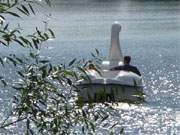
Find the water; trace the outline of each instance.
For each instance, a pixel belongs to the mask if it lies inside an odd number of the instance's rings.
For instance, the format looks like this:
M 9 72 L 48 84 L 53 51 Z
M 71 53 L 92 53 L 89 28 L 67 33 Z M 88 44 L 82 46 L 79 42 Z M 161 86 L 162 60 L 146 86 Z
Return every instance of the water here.
M 45 9 L 39 10 L 38 16 L 32 16 L 24 20 L 14 20 L 14 24 L 19 23 L 26 28 L 25 34 L 31 31 L 38 24 L 42 30 L 46 26 L 41 22 L 44 20 L 48 22 L 48 26 L 55 30 L 56 39 L 47 43 L 42 50 L 41 54 L 48 57 L 55 63 L 61 63 L 74 58 L 86 58 L 90 57 L 90 52 L 94 52 L 94 48 L 98 48 L 103 56 L 107 56 L 110 42 L 110 32 L 111 24 L 115 21 L 119 21 L 122 27 L 120 35 L 122 51 L 124 55 L 132 55 L 132 64 L 138 66 L 143 75 L 146 85 L 145 89 L 147 103 L 140 105 L 133 105 L 129 106 L 124 104 L 118 107 L 119 112 L 118 117 L 112 117 L 111 121 L 118 121 L 121 127 L 125 127 L 125 133 L 130 134 L 180 134 L 180 92 L 180 39 L 180 1 L 176 0 L 161 0 L 159 1 L 151 0 L 146 1 L 132 0 L 78 0 L 74 1 L 70 0 L 57 0 L 52 3 L 53 8 L 45 7 Z M 20 54 L 22 48 L 15 47 L 10 51 Z M 3 111 L 5 110 L 2 95 L 0 101 Z M 7 53 L 3 47 L 0 52 L 3 53 Z M 7 92 L 1 94 L 7 96 Z M 119 130 L 118 126 L 116 130 Z

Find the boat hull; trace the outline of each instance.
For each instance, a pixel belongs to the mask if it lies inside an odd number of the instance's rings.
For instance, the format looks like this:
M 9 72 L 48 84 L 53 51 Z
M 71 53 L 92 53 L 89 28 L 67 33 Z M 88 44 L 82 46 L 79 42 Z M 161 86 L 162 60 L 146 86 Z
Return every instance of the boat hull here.
M 131 86 L 115 84 L 96 84 L 88 83 L 86 84 L 79 84 L 78 87 L 79 92 L 78 93 L 78 99 L 83 101 L 84 102 L 98 102 L 111 101 L 116 102 L 114 101 L 120 102 L 124 101 L 135 102 L 141 101 L 144 99 L 143 94 L 143 87 L 139 86 Z

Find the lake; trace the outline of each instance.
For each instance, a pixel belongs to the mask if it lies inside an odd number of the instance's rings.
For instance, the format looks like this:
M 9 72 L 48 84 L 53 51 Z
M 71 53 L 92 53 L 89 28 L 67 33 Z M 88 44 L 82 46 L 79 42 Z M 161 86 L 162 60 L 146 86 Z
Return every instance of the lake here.
M 110 40 L 110 32 L 111 26 L 114 21 L 119 21 L 122 27 L 122 30 L 120 34 L 120 39 L 123 55 L 130 55 L 132 58 L 132 63 L 138 67 L 142 73 L 145 83 L 145 93 L 147 94 L 146 103 L 139 105 L 131 105 L 123 104 L 117 107 L 121 120 L 114 117 L 110 120 L 117 121 L 120 123 L 118 130 L 123 126 L 125 130 L 125 133 L 129 135 L 140 134 L 169 134 L 180 134 L 180 52 L 180 1 L 176 0 L 73 0 L 54 0 L 51 8 L 45 6 L 38 9 L 38 14 L 23 20 L 10 18 L 14 20 L 14 26 L 18 23 L 24 27 L 25 33 L 31 32 L 36 26 L 40 26 L 41 29 L 45 29 L 45 24 L 41 21 L 46 21 L 48 25 L 47 26 L 53 29 L 57 38 L 47 42 L 43 48 L 41 54 L 49 58 L 52 62 L 57 64 L 69 61 L 75 58 L 89 58 L 91 53 L 97 48 L 104 57 L 108 55 Z M 8 91 L 4 92 L 0 92 L 0 104 L 2 112 L 0 116 L 3 117 L 6 110 L 4 100 L 9 101 L 3 97 L 8 96 Z M 24 50 L 20 47 L 13 47 L 9 50 L 17 54 L 21 54 Z M 0 53 L 7 53 L 6 48 L 1 48 Z

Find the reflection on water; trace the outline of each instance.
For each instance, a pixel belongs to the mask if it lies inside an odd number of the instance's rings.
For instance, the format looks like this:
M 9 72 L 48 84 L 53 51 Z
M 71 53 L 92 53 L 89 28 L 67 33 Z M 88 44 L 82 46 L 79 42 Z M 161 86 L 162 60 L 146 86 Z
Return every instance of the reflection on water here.
M 118 125 L 116 131 L 123 126 L 127 134 L 176 134 L 180 133 L 180 92 L 180 40 L 180 2 L 177 0 L 162 0 L 158 1 L 150 0 L 146 1 L 134 0 L 78 0 L 74 1 L 70 0 L 57 0 L 52 5 L 54 7 L 48 10 L 42 9 L 44 11 L 37 13 L 41 16 L 36 17 L 32 16 L 29 20 L 23 20 L 22 24 L 28 31 L 32 31 L 32 28 L 39 24 L 43 30 L 42 20 L 47 19 L 46 14 L 52 13 L 49 17 L 48 26 L 54 29 L 57 37 L 54 41 L 49 41 L 43 49 L 42 54 L 51 58 L 54 63 L 59 63 L 63 62 L 67 59 L 89 57 L 90 52 L 95 48 L 99 49 L 103 56 L 107 56 L 108 52 L 110 40 L 110 28 L 113 21 L 119 21 L 122 26 L 122 31 L 120 35 L 121 42 L 123 53 L 126 55 L 131 55 L 133 59 L 133 63 L 139 67 L 143 75 L 146 84 L 145 89 L 147 95 L 147 103 L 140 105 L 132 105 L 130 106 L 123 104 L 118 107 L 119 113 L 110 120 L 119 122 L 119 127 Z M 1 111 L 4 112 L 5 96 L 7 96 L 8 91 L 4 91 L 0 95 L 0 99 Z M 12 51 L 19 52 L 20 48 L 13 48 Z M 29 25 L 29 21 L 32 20 L 36 22 Z M 1 49 L 1 53 L 5 53 L 5 49 Z

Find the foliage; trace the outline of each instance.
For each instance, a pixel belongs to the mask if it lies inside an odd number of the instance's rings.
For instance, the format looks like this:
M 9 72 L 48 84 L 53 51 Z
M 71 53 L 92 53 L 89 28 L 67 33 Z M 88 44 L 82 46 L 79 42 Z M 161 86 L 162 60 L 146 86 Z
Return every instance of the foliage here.
M 31 134 L 77 134 L 81 133 L 88 134 L 94 134 L 102 124 L 105 128 L 107 124 L 106 120 L 109 118 L 109 108 L 112 108 L 107 104 L 86 104 L 82 106 L 76 103 L 77 89 L 75 84 L 76 80 L 83 78 L 84 69 L 88 64 L 93 62 L 95 64 L 100 62 L 99 53 L 97 49 L 95 54 L 92 53 L 92 60 L 73 60 L 68 64 L 52 65 L 50 61 L 40 58 L 38 52 L 42 43 L 55 36 L 51 29 L 47 29 L 47 31 L 40 31 L 37 27 L 33 34 L 25 35 L 22 34 L 21 29 L 10 27 L 10 23 L 6 17 L 8 15 L 18 18 L 22 18 L 24 15 L 28 16 L 32 14 L 36 14 L 33 5 L 39 3 L 34 0 L 13 0 L 11 1 L 7 0 L 6 2 L 0 3 L 0 42 L 2 46 L 8 47 L 15 44 L 19 45 L 25 48 L 31 48 L 32 50 L 29 54 L 29 58 L 24 58 L 18 57 L 14 54 L 10 54 L 6 56 L 0 54 L 0 62 L 2 66 L 6 67 L 7 63 L 13 66 L 17 77 L 15 82 L 7 82 L 6 78 L 1 75 L 0 79 L 3 85 L 9 89 L 13 89 L 17 91 L 13 98 L 13 106 L 11 115 L 0 124 L 0 129 L 5 129 L 12 126 L 15 123 L 24 123 L 24 133 L 28 135 Z M 44 0 L 49 5 L 51 5 L 49 0 Z M 112 124 L 109 129 L 112 129 L 116 124 Z M 14 116 L 16 119 L 12 119 Z

